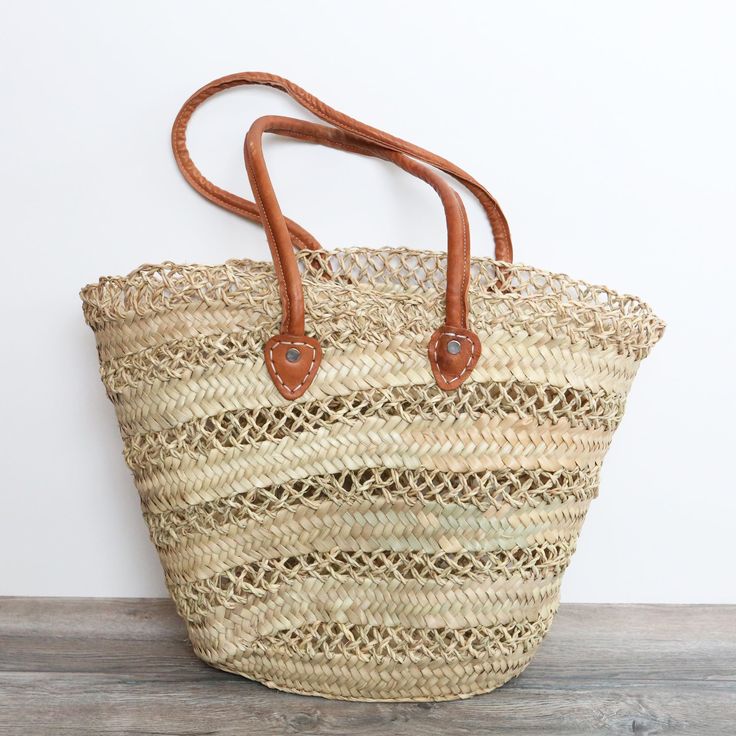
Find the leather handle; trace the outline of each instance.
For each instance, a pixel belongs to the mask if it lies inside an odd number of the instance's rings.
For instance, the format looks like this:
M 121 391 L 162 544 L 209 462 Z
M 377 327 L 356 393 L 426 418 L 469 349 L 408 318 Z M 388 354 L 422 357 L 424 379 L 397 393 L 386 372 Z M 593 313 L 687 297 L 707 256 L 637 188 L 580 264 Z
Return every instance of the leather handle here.
M 432 336 L 429 346 L 429 360 L 438 385 L 447 390 L 455 389 L 468 377 L 480 354 L 480 343 L 476 335 L 467 329 L 467 296 L 470 267 L 470 242 L 467 218 L 461 198 L 439 174 L 412 158 L 339 129 L 281 116 L 267 116 L 255 120 L 245 139 L 244 152 L 248 174 L 273 257 L 278 280 L 282 307 L 281 333 L 270 339 L 265 346 L 266 365 L 277 388 L 287 398 L 296 398 L 304 393 L 316 375 L 321 358 L 321 348 L 315 339 L 305 335 L 303 288 L 286 221 L 281 210 L 268 172 L 263 153 L 262 140 L 264 133 L 269 132 L 389 161 L 431 185 L 439 195 L 444 207 L 448 233 L 448 258 L 445 323 Z
M 204 87 L 189 99 L 179 111 L 172 128 L 171 138 L 174 157 L 180 171 L 192 188 L 209 201 L 244 218 L 261 223 L 258 207 L 254 202 L 219 187 L 205 177 L 192 160 L 186 142 L 186 132 L 193 113 L 204 101 L 226 87 L 217 86 L 217 81 Z M 317 240 L 305 229 L 297 223 L 287 218 L 287 226 L 295 247 L 317 251 L 322 249 Z
M 190 97 L 180 110 L 172 128 L 172 145 L 177 163 L 183 175 L 193 188 L 209 200 L 248 219 L 259 221 L 258 209 L 254 203 L 220 188 L 205 178 L 192 161 L 186 145 L 186 128 L 193 113 L 205 100 L 221 91 L 240 85 L 267 85 L 285 92 L 305 108 L 323 120 L 363 140 L 410 156 L 438 168 L 457 180 L 476 196 L 486 213 L 492 228 L 495 245 L 495 256 L 497 260 L 511 262 L 514 257 L 509 229 L 506 219 L 497 202 L 486 189 L 469 174 L 449 161 L 426 150 L 378 129 L 360 122 L 332 108 L 287 79 L 271 74 L 259 72 L 244 72 L 220 78 L 204 86 Z M 287 219 L 286 223 L 295 245 L 315 250 L 319 249 L 319 244 L 308 232 L 295 223 Z

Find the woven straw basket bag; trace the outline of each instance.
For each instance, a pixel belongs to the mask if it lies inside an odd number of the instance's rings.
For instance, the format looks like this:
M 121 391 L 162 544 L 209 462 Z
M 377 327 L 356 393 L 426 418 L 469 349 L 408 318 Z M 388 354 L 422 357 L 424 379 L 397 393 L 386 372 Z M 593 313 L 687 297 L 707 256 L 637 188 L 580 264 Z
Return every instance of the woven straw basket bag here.
M 444 700 L 490 691 L 520 673 L 533 657 L 557 610 L 561 582 L 591 500 L 597 493 L 601 463 L 623 412 L 627 394 L 640 362 L 663 333 L 663 323 L 638 298 L 513 263 L 508 226 L 496 202 L 469 174 L 434 154 L 346 117 L 284 79 L 259 72 L 217 79 L 188 99 L 173 125 L 173 147 L 180 169 L 194 189 L 226 209 L 264 224 L 274 263 L 235 260 L 218 266 L 176 265 L 143 266 L 124 278 L 104 278 L 82 290 L 85 318 L 96 334 L 102 377 L 116 413 L 150 533 L 164 567 L 166 582 L 198 656 L 216 667 L 289 691 L 355 700 Z M 266 168 L 261 142 L 266 131 L 390 161 L 434 187 L 446 212 L 447 254 L 399 249 L 324 251 L 308 232 L 282 215 Z M 219 91 L 242 84 L 266 84 L 286 92 L 330 126 L 273 116 L 257 119 L 245 137 L 245 159 L 255 203 L 215 187 L 193 165 L 186 147 L 186 126 L 197 105 Z M 460 198 L 436 168 L 451 176 L 478 197 L 492 225 L 496 259 L 470 259 L 467 218 Z

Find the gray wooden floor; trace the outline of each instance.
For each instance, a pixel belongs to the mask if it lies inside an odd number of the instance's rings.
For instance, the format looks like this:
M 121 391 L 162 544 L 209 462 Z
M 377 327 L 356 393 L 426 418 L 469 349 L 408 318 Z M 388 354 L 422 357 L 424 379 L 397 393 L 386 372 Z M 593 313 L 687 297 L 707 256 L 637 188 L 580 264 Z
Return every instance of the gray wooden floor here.
M 209 668 L 193 657 L 182 625 L 168 601 L 0 598 L 0 734 L 17 736 L 113 734 L 254 734 L 260 735 L 309 734 L 399 736 L 511 733 L 515 736 L 566 734 L 692 734 L 696 736 L 736 734 L 736 606 L 624 606 L 564 605 L 538 655 L 522 676 L 496 692 L 464 701 L 435 704 L 378 704 L 337 702 L 276 692 L 256 683 Z

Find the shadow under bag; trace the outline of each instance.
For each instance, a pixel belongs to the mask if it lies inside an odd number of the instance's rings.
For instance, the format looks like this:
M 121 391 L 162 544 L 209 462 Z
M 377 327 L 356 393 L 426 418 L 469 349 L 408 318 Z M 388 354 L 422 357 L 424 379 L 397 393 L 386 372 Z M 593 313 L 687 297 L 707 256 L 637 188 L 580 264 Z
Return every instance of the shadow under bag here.
M 214 666 L 284 690 L 354 700 L 444 700 L 490 691 L 522 672 L 547 631 L 558 605 L 561 582 L 590 502 L 597 494 L 600 469 L 640 362 L 662 335 L 664 325 L 641 300 L 513 262 L 508 225 L 494 198 L 468 174 L 442 158 L 339 113 L 285 79 L 263 73 L 242 73 L 207 84 L 186 102 L 174 124 L 172 139 L 176 160 L 189 183 L 210 201 L 264 226 L 274 262 L 234 260 L 218 266 L 176 265 L 142 266 L 126 277 L 104 278 L 82 290 L 85 318 L 96 334 L 103 381 L 116 410 L 125 449 L 168 586 L 198 656 Z M 283 216 L 263 157 L 262 136 L 269 132 L 389 161 L 434 187 L 446 213 L 447 253 L 382 248 L 325 251 L 309 232 Z M 329 126 L 272 115 L 256 120 L 245 138 L 245 161 L 255 203 L 232 194 L 207 181 L 188 156 L 185 131 L 195 107 L 220 90 L 244 84 L 265 84 L 285 91 Z M 496 259 L 471 259 L 468 223 L 461 199 L 438 168 L 475 194 L 490 219 Z

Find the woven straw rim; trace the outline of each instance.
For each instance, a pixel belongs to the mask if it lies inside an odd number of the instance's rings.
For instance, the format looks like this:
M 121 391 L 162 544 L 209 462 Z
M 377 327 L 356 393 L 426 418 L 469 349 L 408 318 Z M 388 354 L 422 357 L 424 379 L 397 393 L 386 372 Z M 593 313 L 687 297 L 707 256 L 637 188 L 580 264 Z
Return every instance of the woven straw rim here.
M 174 307 L 205 302 L 231 303 L 243 276 L 249 277 L 248 287 L 253 288 L 252 278 L 257 275 L 273 281 L 272 289 L 277 290 L 272 262 L 247 259 L 231 259 L 221 264 L 179 264 L 169 261 L 158 264 L 143 264 L 125 276 L 106 276 L 82 288 L 79 294 L 86 307 L 95 308 L 105 303 L 106 322 L 114 322 L 154 314 Z M 391 294 L 401 292 L 434 294 L 443 290 L 447 256 L 441 252 L 400 248 L 374 248 L 356 247 L 325 252 L 299 251 L 296 255 L 302 272 L 312 285 L 364 289 Z M 485 257 L 471 258 L 470 298 L 472 303 L 476 299 L 521 300 L 553 297 L 563 303 L 591 310 L 610 318 L 646 320 L 654 333 L 660 333 L 666 325 L 645 301 L 634 295 L 621 294 L 610 288 L 519 263 L 509 264 Z

